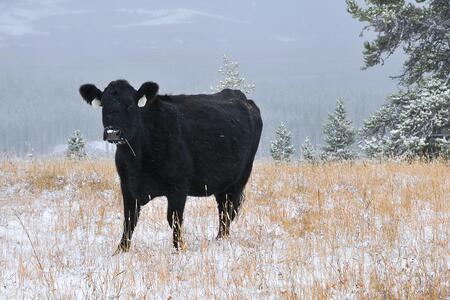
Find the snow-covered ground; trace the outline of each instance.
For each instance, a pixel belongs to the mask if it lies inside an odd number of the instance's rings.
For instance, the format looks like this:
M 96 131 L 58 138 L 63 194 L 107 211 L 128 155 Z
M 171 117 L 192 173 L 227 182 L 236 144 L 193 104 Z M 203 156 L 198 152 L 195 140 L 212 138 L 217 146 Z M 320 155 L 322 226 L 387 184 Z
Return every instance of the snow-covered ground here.
M 258 162 L 246 190 L 246 201 L 229 239 L 217 241 L 218 217 L 214 198 L 189 198 L 186 208 L 184 230 L 188 249 L 179 253 L 172 249 L 171 232 L 165 218 L 166 202 L 164 198 L 156 199 L 145 206 L 134 236 L 131 252 L 112 257 L 121 234 L 123 217 L 117 176 L 111 161 L 18 161 L 2 160 L 0 164 L 0 298 L 59 298 L 206 299 L 389 298 L 435 298 L 444 299 L 450 295 L 450 180 L 449 165 L 444 163 L 428 164 L 367 163 L 285 166 L 275 166 L 269 163 Z

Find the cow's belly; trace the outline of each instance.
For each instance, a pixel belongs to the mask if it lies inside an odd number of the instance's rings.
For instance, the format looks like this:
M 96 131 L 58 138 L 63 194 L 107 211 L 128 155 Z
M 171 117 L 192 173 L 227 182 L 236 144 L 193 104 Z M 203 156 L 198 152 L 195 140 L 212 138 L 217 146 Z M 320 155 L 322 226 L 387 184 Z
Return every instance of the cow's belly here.
M 233 172 L 233 174 L 215 173 L 206 174 L 202 174 L 202 176 L 194 176 L 193 180 L 191 181 L 190 186 L 189 195 L 198 197 L 205 196 L 209 196 L 214 194 L 221 193 L 225 191 L 239 179 L 238 173 Z
M 207 186 L 202 187 L 200 186 L 191 186 L 191 188 L 188 194 L 188 196 L 199 197 L 205 197 L 213 195 L 215 192 L 212 190 L 208 190 Z
M 226 186 L 219 187 L 206 184 L 194 184 L 190 186 L 189 196 L 201 197 L 205 197 L 213 195 L 222 192 L 226 190 Z

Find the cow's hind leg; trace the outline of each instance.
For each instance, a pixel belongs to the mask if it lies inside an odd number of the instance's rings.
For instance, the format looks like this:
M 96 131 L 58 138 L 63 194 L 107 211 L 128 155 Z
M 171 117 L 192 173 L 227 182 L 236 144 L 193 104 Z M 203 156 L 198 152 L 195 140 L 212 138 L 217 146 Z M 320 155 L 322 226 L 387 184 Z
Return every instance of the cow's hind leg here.
M 235 187 L 230 189 L 226 192 L 215 195 L 218 206 L 219 218 L 219 229 L 217 239 L 221 239 L 229 236 L 231 223 L 237 215 L 244 196 L 243 191 L 243 187 L 236 188 Z
M 186 245 L 183 239 L 182 234 L 182 230 L 183 214 L 187 195 L 173 194 L 167 196 L 168 200 L 167 220 L 170 226 L 173 230 L 173 243 L 174 247 L 178 250 L 182 250 L 186 248 Z

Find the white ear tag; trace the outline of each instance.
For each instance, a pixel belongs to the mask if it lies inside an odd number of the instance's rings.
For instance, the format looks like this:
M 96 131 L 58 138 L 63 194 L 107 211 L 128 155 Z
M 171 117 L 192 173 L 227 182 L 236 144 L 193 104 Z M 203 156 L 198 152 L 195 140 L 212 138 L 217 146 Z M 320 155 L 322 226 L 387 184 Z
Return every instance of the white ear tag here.
M 96 108 L 101 107 L 101 101 L 99 99 L 95 98 L 91 103 L 92 106 Z
M 143 97 L 138 100 L 138 107 L 144 107 L 147 101 L 147 99 L 145 95 L 143 95 Z

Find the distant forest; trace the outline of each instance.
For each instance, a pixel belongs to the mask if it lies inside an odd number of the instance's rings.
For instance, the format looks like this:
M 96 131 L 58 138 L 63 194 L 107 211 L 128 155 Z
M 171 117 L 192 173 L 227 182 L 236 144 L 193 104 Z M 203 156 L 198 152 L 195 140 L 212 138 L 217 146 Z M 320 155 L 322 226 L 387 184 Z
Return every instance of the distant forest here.
M 67 143 L 67 139 L 75 129 L 79 129 L 88 141 L 102 140 L 101 110 L 91 108 L 82 101 L 77 88 L 85 81 L 65 78 L 32 78 L 8 76 L 4 73 L 0 78 L 0 153 L 16 156 L 23 156 L 31 152 L 36 155 L 47 155 L 52 153 L 55 146 Z M 337 97 L 343 97 L 351 120 L 357 126 L 383 103 L 386 96 L 386 90 L 366 92 L 360 89 L 344 90 L 304 86 L 302 82 L 274 80 L 275 81 L 256 81 L 256 90 L 249 95 L 260 107 L 264 123 L 264 129 L 258 156 L 264 157 L 269 155 L 269 145 L 277 125 L 282 121 L 286 122 L 288 127 L 292 132 L 293 142 L 297 152 L 305 137 L 309 136 L 313 145 L 318 146 L 322 145 L 322 126 L 329 111 L 333 110 Z M 162 92 L 171 94 L 209 92 L 209 84 L 183 82 L 183 85 L 161 86 Z M 158 81 L 157 77 L 148 79 Z M 96 82 L 100 88 L 105 87 Z

